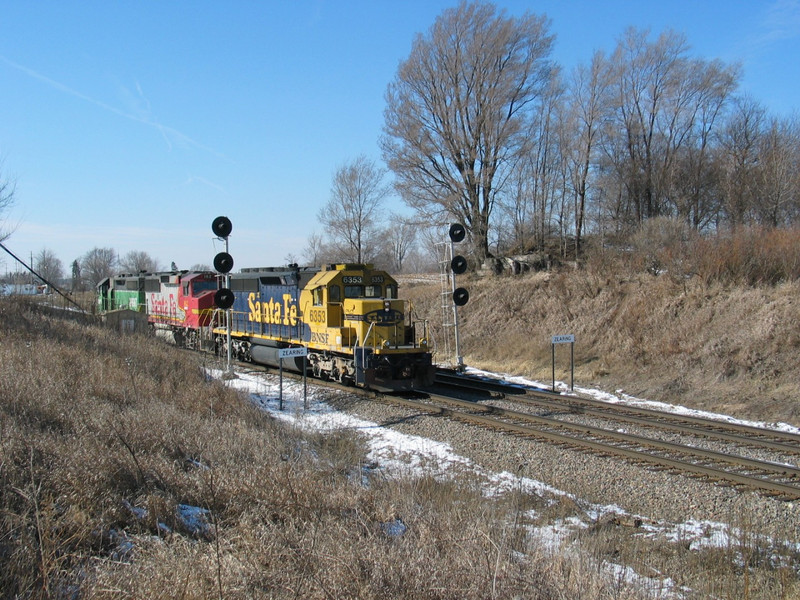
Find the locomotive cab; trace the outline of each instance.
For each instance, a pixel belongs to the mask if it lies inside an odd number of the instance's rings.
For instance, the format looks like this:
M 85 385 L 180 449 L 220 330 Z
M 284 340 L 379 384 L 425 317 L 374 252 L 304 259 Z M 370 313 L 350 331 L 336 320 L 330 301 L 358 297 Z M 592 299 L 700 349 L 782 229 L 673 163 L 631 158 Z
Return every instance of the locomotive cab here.
M 99 282 L 97 286 L 97 295 L 98 301 L 97 308 L 100 313 L 116 310 L 127 309 L 139 312 L 145 312 L 146 307 L 145 302 L 144 274 L 123 274 L 107 278 Z
M 433 371 L 426 346 L 414 344 L 413 326 L 406 323 L 405 303 L 397 298 L 397 282 L 384 271 L 373 269 L 372 265 L 350 264 L 337 264 L 325 268 L 312 278 L 301 294 L 300 303 L 305 321 L 310 331 L 309 349 L 321 351 L 310 355 L 314 374 L 332 372 L 336 378 L 367 386 L 391 382 L 394 387 L 399 382 L 422 385 L 430 383 Z M 343 353 L 350 358 L 346 360 L 330 353 Z

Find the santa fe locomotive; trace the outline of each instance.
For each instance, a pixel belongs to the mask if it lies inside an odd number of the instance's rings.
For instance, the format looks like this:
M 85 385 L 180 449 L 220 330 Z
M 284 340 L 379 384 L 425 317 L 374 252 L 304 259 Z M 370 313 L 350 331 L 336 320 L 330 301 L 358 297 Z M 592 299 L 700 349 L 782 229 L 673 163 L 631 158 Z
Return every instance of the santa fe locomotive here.
M 419 340 L 408 303 L 398 298 L 398 282 L 387 273 L 368 264 L 335 264 L 319 268 L 291 266 L 245 269 L 229 275 L 229 288 L 234 298 L 229 311 L 215 307 L 214 295 L 222 286 L 222 279 L 217 273 L 180 271 L 119 275 L 105 279 L 98 284 L 98 310 L 104 312 L 122 309 L 144 312 L 156 334 L 189 348 L 227 353 L 229 322 L 231 354 L 240 360 L 275 366 L 279 364 L 279 349 L 304 347 L 307 352 L 306 362 L 300 357 L 284 360 L 284 365 L 300 371 L 305 366 L 314 376 L 360 386 L 405 389 L 432 384 L 434 371 L 424 329 Z

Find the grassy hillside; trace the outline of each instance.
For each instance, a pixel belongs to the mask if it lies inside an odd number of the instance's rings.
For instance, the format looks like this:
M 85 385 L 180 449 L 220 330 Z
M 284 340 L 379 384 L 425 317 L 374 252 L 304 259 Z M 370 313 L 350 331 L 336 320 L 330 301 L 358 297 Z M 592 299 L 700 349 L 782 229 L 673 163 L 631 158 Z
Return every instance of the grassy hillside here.
M 551 335 L 575 333 L 575 385 L 596 386 L 611 391 L 622 389 L 636 396 L 771 421 L 784 420 L 800 426 L 800 284 L 797 280 L 783 283 L 750 285 L 708 281 L 696 276 L 680 279 L 627 268 L 606 266 L 517 276 L 463 277 L 458 282 L 470 290 L 470 302 L 460 310 L 461 350 L 468 365 L 524 375 L 546 381 L 551 379 Z M 434 323 L 442 322 L 439 282 L 424 284 L 407 283 L 401 294 L 413 299 L 417 312 Z M 565 346 L 557 349 L 557 378 L 568 381 L 569 353 Z M 441 331 L 435 327 L 433 338 L 441 344 Z
M 598 579 L 594 561 L 548 555 L 527 539 L 520 515 L 524 501 L 513 494 L 489 501 L 471 480 L 371 476 L 365 466 L 366 444 L 357 432 L 301 433 L 273 420 L 242 396 L 205 375 L 206 357 L 178 350 L 148 336 L 118 336 L 108 329 L 47 317 L 35 305 L 1 299 L 0 312 L 0 598 L 515 598 L 637 598 L 623 583 Z M 408 531 L 392 535 L 390 526 L 401 517 Z

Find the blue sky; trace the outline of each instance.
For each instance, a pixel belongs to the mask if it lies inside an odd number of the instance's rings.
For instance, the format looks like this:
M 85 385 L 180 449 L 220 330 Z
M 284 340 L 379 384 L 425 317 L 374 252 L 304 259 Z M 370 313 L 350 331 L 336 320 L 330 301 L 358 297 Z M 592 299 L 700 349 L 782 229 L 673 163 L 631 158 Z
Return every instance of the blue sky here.
M 161 1 L 0 1 L 0 176 L 16 180 L 16 201 L 3 226 L 16 228 L 5 245 L 26 258 L 46 247 L 54 251 L 66 266 L 94 247 L 113 247 L 121 256 L 132 250 L 145 250 L 167 267 L 174 260 L 180 268 L 211 262 L 221 243 L 215 242 L 209 225 L 217 215 L 228 215 L 234 224 L 229 248 L 238 267 L 284 264 L 288 254 L 300 257 L 310 233 L 323 230 L 315 215 L 328 199 L 334 170 L 363 153 L 381 164 L 377 142 L 383 125 L 384 93 L 400 62 L 408 56 L 415 33 L 426 32 L 440 13 L 458 1 L 414 0 L 165 2 Z M 528 11 L 549 16 L 556 39 L 553 59 L 567 69 L 589 60 L 595 50 L 611 51 L 625 27 L 649 28 L 655 35 L 669 27 L 686 35 L 693 55 L 743 64 L 743 90 L 781 117 L 797 113 L 800 90 L 800 0 L 640 1 L 611 0 L 500 0 L 494 4 L 513 15 Z M 2 255 L 0 270 L 16 270 L 11 258 Z

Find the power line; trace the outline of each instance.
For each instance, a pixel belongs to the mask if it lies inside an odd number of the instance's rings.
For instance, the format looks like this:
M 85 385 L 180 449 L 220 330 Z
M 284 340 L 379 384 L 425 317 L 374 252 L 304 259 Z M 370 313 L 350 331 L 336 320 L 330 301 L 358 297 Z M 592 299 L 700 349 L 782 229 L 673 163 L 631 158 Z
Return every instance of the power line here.
M 20 264 L 61 296 L 68 302 L 73 305 L 84 314 L 86 314 L 85 309 L 79 305 L 66 295 L 55 285 L 36 272 L 32 267 L 28 265 L 18 257 L 1 242 L 0 243 L 0 247 Z

